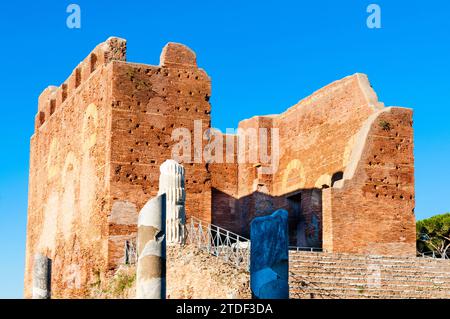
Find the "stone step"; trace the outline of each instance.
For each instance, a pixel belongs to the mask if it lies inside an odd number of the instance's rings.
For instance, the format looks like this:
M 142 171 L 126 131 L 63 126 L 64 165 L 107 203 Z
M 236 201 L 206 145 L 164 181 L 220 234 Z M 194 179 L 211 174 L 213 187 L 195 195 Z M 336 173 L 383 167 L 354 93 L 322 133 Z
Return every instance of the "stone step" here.
M 352 287 L 338 287 L 331 285 L 330 286 L 312 287 L 306 287 L 290 286 L 290 296 L 294 295 L 298 293 L 317 293 L 332 294 L 337 296 L 339 295 L 343 296 L 348 295 L 368 295 L 377 297 L 378 296 L 388 296 L 389 298 L 396 297 L 415 297 L 430 298 L 428 297 L 441 298 L 450 298 L 450 291 L 446 290 L 434 290 L 431 294 L 429 290 L 400 289 L 386 288 L 382 288 Z
M 361 298 L 368 299 L 372 298 L 391 299 L 448 299 L 450 295 L 442 294 L 433 294 L 425 293 L 421 294 L 417 293 L 398 293 L 390 291 L 375 292 L 357 291 L 353 291 L 337 292 L 337 290 L 329 291 L 325 291 L 318 289 L 317 290 L 297 291 L 290 291 L 290 298 L 294 299 L 301 298 L 311 298 L 312 295 L 314 298 L 318 298 L 347 299 L 357 299 Z
M 306 262 L 308 261 L 312 262 L 331 263 L 339 263 L 346 264 L 344 263 L 361 264 L 381 264 L 394 266 L 399 265 L 412 265 L 420 267 L 439 267 L 450 270 L 450 262 L 447 262 L 447 260 L 443 260 L 431 262 L 426 262 L 420 261 L 420 262 L 409 260 L 398 261 L 379 259 L 354 259 L 356 260 L 348 259 L 317 258 L 302 256 L 291 256 L 289 260 L 292 262 L 302 261 Z
M 301 259 L 306 259 L 306 258 L 327 260 L 356 261 L 364 262 L 367 261 L 382 261 L 388 263 L 404 263 L 425 264 L 429 264 L 450 265 L 450 259 L 430 258 L 414 257 L 416 258 L 409 258 L 400 257 L 398 258 L 382 256 L 354 256 L 350 255 L 342 256 L 335 256 L 330 254 L 318 253 L 309 253 L 290 253 L 289 256 L 290 259 L 300 258 Z
M 432 285 L 410 284 L 406 282 L 399 282 L 397 283 L 393 282 L 385 283 L 381 282 L 379 286 L 373 286 L 368 284 L 367 281 L 363 282 L 334 281 L 330 280 L 307 280 L 310 278 L 294 278 L 290 277 L 290 284 L 293 287 L 305 288 L 310 286 L 319 288 L 324 287 L 334 287 L 338 289 L 352 288 L 363 289 L 382 289 L 395 290 L 402 289 L 400 290 L 423 291 L 433 292 L 440 291 L 450 291 L 450 286 L 446 285 Z
M 423 263 L 412 263 L 414 262 L 406 263 L 388 263 L 381 260 L 354 261 L 350 260 L 329 260 L 306 258 L 292 258 L 288 261 L 295 264 L 299 262 L 306 263 L 318 263 L 326 265 L 360 265 L 384 265 L 387 267 L 399 267 L 430 268 L 435 268 L 442 269 L 446 271 L 450 272 L 450 264 L 442 263 L 443 264 Z
M 311 252 L 290 252 L 289 255 L 290 259 L 296 259 L 298 258 L 302 259 L 309 258 L 316 260 L 320 259 L 323 260 L 330 260 L 337 261 L 335 260 L 362 261 L 375 261 L 379 260 L 388 263 L 410 263 L 412 262 L 416 264 L 419 263 L 427 264 L 448 265 L 450 268 L 450 259 L 427 258 L 417 257 L 405 257 L 383 256 L 366 256 L 360 255 L 334 254 Z
M 374 278 L 375 275 L 370 273 L 358 272 L 341 272 L 337 271 L 331 272 L 325 270 L 321 271 L 306 271 L 290 270 L 290 276 L 301 276 L 305 278 L 315 276 L 319 277 L 328 276 L 334 278 L 335 280 L 339 280 L 339 278 L 353 278 L 357 277 L 362 279 L 363 278 Z M 422 273 L 417 275 L 410 275 L 399 272 L 394 274 L 384 273 L 379 274 L 382 280 L 390 279 L 388 280 L 409 281 L 413 281 L 418 279 L 416 278 L 421 278 L 420 282 L 421 281 L 426 281 L 438 283 L 450 283 L 450 278 L 442 276 L 436 275 L 431 276 L 427 274 Z
M 399 299 L 410 298 L 450 298 L 450 261 L 446 260 L 408 257 L 370 256 L 308 252 L 290 252 L 290 282 L 291 298 L 395 298 Z M 379 276 L 379 286 L 375 285 L 376 276 Z
M 301 280 L 307 282 L 319 282 L 323 281 L 335 283 L 358 284 L 367 284 L 370 282 L 375 282 L 370 277 L 362 275 L 358 276 L 339 276 L 341 277 L 333 276 L 329 276 L 313 274 L 304 274 L 302 273 L 294 274 L 290 274 L 291 281 L 296 281 Z M 409 278 L 383 277 L 379 281 L 382 286 L 394 285 L 399 286 L 428 286 L 436 287 L 436 286 L 448 289 L 450 290 L 450 280 L 438 280 L 428 279 L 418 280 L 417 277 Z
M 381 293 L 369 293 L 361 291 L 339 291 L 335 289 L 331 291 L 326 291 L 319 289 L 293 290 L 291 288 L 290 295 L 290 299 L 433 299 L 446 299 L 450 298 L 450 296 L 448 295 L 435 294 L 431 295 L 426 293 L 422 294 L 416 292 L 412 293 L 406 293 L 398 294 L 394 292 L 389 291 L 385 291 Z
M 412 282 L 410 281 L 425 282 L 430 282 L 443 283 L 445 284 L 450 283 L 450 278 L 442 276 L 437 275 L 433 276 L 423 273 L 419 276 L 406 275 L 400 272 L 395 274 L 381 273 L 379 276 L 378 274 L 359 272 L 360 273 L 342 272 L 330 272 L 325 270 L 319 271 L 302 271 L 296 270 L 294 271 L 290 270 L 289 272 L 290 276 L 314 277 L 321 278 L 331 278 L 334 280 L 338 280 L 342 278 L 347 278 L 357 280 L 368 278 L 375 278 L 378 276 L 383 280 L 390 280 L 405 281 Z
M 328 272 L 353 273 L 357 273 L 366 274 L 371 272 L 372 270 L 367 267 L 337 266 L 325 266 L 318 263 L 312 264 L 303 264 L 297 263 L 295 264 L 290 264 L 289 267 L 290 271 L 310 271 L 308 272 L 319 270 L 317 271 L 324 270 Z M 422 276 L 423 274 L 427 274 L 427 276 L 432 276 L 446 278 L 450 278 L 450 273 L 444 273 L 441 271 L 434 271 L 437 269 L 418 269 L 413 267 L 407 268 L 387 268 L 380 266 L 379 269 L 381 273 L 386 275 L 402 273 L 406 275 L 415 276 Z
M 310 267 L 315 268 L 319 267 L 323 269 L 334 269 L 338 268 L 347 269 L 362 269 L 369 270 L 380 269 L 388 271 L 393 271 L 400 270 L 422 272 L 431 272 L 429 273 L 437 272 L 443 274 L 450 275 L 450 271 L 445 268 L 437 267 L 416 267 L 408 265 L 402 266 L 388 266 L 381 264 L 338 264 L 326 263 L 307 261 L 298 261 L 294 262 L 290 262 L 288 266 L 295 268 L 306 267 L 304 268 Z
M 336 277 L 349 276 L 374 276 L 379 274 L 383 279 L 388 277 L 393 278 L 416 279 L 414 278 L 419 277 L 436 280 L 449 281 L 450 277 L 448 274 L 438 272 L 422 271 L 417 271 L 409 270 L 411 271 L 397 270 L 382 270 L 375 272 L 364 268 L 358 269 L 346 269 L 337 267 L 329 268 L 323 268 L 319 266 L 315 267 L 300 267 L 290 266 L 290 272 L 294 274 L 300 274 L 309 275 L 313 274 L 324 275 L 331 275 Z
M 367 259 L 380 259 L 391 260 L 396 261 L 407 260 L 432 261 L 430 262 L 437 261 L 445 261 L 450 262 L 450 259 L 432 258 L 427 257 L 407 256 L 378 255 L 351 254 L 345 253 L 332 253 L 322 252 L 312 251 L 314 252 L 308 251 L 296 251 L 290 250 L 288 255 L 293 256 L 297 255 L 302 256 L 309 256 L 314 258 L 319 257 L 329 258 L 336 259 L 350 259 L 354 260 L 358 259 L 362 260 Z

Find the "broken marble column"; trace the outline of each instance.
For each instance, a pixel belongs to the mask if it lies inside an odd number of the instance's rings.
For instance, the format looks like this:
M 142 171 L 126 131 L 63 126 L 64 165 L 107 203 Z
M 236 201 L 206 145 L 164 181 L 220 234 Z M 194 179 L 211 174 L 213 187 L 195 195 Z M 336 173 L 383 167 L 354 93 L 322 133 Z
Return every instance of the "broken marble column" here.
M 260 299 L 289 299 L 288 273 L 289 269 L 288 258 L 288 213 L 284 210 L 278 210 L 271 215 L 255 218 L 251 223 L 250 268 L 250 283 L 253 298 Z
M 36 254 L 34 258 L 33 278 L 32 299 L 51 299 L 51 260 L 47 257 L 41 254 Z
M 141 299 L 166 299 L 166 245 L 165 230 L 166 226 L 165 222 L 166 218 L 166 194 L 161 194 L 147 202 L 140 212 L 138 219 L 138 223 L 137 246 L 138 256 L 136 276 L 136 298 Z
M 166 160 L 160 167 L 159 190 L 158 194 L 166 194 L 166 207 L 167 213 L 166 230 L 167 244 L 171 245 L 176 244 L 185 244 L 185 179 L 184 175 L 185 171 L 182 165 L 173 160 Z

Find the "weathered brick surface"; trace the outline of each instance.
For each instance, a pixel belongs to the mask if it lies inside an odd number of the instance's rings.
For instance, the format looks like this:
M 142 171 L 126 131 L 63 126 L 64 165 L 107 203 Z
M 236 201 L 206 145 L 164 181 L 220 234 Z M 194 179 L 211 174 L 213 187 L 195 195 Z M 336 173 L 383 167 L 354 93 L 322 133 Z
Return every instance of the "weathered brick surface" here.
M 373 115 L 366 123 L 353 154 L 350 163 L 345 171 L 342 185 L 324 190 L 324 203 L 323 216 L 326 221 L 323 228 L 324 236 L 323 246 L 325 250 L 352 253 L 367 253 L 387 255 L 401 255 L 414 256 L 416 251 L 415 243 L 416 237 L 415 231 L 414 202 L 414 170 L 412 128 L 412 110 L 397 108 L 389 108 Z
M 365 75 L 356 74 L 330 84 L 279 115 L 253 117 L 240 123 L 239 128 L 278 128 L 280 139 L 279 145 L 280 155 L 279 168 L 274 175 L 262 175 L 257 161 L 235 164 L 236 168 L 216 164 L 212 166 L 213 204 L 213 220 L 220 225 L 225 225 L 248 237 L 249 222 L 256 216 L 268 214 L 278 208 L 286 208 L 289 212 L 290 236 L 292 245 L 322 247 L 322 241 L 328 251 L 371 253 L 388 253 L 406 255 L 415 255 L 414 198 L 414 171 L 411 111 L 400 108 L 386 108 L 380 103 Z M 244 151 L 247 156 L 259 143 L 252 143 Z M 368 122 L 373 123 L 374 131 L 366 135 Z M 347 179 L 341 191 L 342 178 Z M 371 166 L 367 171 L 360 166 Z M 358 166 L 356 174 L 351 170 Z M 269 144 L 269 155 L 272 150 Z
M 162 53 L 160 66 L 125 63 L 125 40 L 112 38 L 96 48 L 75 70 L 66 82 L 59 87 L 49 87 L 40 95 L 35 134 L 31 137 L 29 197 L 25 282 L 25 296 L 30 297 L 31 275 L 34 252 L 43 252 L 53 259 L 52 291 L 56 297 L 69 297 L 85 296 L 88 283 L 123 261 L 125 241 L 135 237 L 137 213 L 158 190 L 159 167 L 162 162 L 171 157 L 172 146 L 177 142 L 171 139 L 172 129 L 182 127 L 193 132 L 194 120 L 202 120 L 203 129 L 210 127 L 210 80 L 206 73 L 197 67 L 194 53 L 184 46 L 177 44 L 168 44 Z M 211 196 L 210 175 L 204 163 L 186 164 L 186 211 L 188 216 L 193 215 L 208 221 L 211 219 Z
M 396 257 L 347 254 L 314 253 L 308 252 L 290 252 L 290 298 L 310 299 L 357 299 L 362 298 L 367 299 L 371 298 L 394 299 L 425 298 L 450 298 L 450 260 L 407 257 Z
M 31 139 L 28 220 L 25 280 L 25 295 L 30 296 L 32 257 L 36 252 L 46 253 L 54 262 L 53 292 L 60 297 L 84 296 L 88 284 L 123 262 L 125 242 L 135 237 L 137 213 L 158 190 L 159 165 L 173 155 L 174 145 L 180 143 L 171 135 L 176 128 L 191 133 L 189 160 L 181 161 L 186 170 L 186 213 L 248 237 L 249 225 L 254 216 L 268 215 L 278 208 L 289 210 L 290 241 L 293 245 L 322 247 L 333 252 L 370 253 L 413 255 L 415 251 L 413 134 L 410 109 L 386 108 L 379 102 L 365 75 L 356 74 L 330 84 L 279 115 L 257 116 L 240 122 L 238 135 L 228 135 L 218 150 L 223 149 L 223 164 L 201 158 L 205 145 L 222 134 L 203 135 L 211 127 L 210 106 L 211 82 L 205 71 L 198 68 L 195 53 L 183 45 L 170 42 L 162 51 L 160 65 L 156 66 L 126 62 L 126 40 L 111 38 L 95 48 L 62 85 L 45 89 L 39 98 L 38 112 L 35 118 L 35 132 Z M 270 136 L 275 130 L 279 130 L 279 168 L 271 175 L 264 171 L 269 165 L 260 158 L 262 154 L 270 155 L 276 150 Z M 242 145 L 243 130 L 266 128 L 269 134 L 267 151 L 259 147 L 262 137 L 257 133 Z M 227 147 L 235 151 L 227 159 L 225 151 Z
M 202 120 L 204 130 L 210 126 L 210 106 L 206 99 L 210 94 L 209 79 L 205 72 L 192 65 L 172 64 L 162 55 L 168 66 L 158 67 L 119 62 L 113 63 L 112 96 L 111 104 L 112 110 L 112 119 L 110 157 L 111 168 L 110 175 L 110 195 L 113 203 L 118 200 L 134 203 L 139 211 L 148 200 L 158 193 L 159 166 L 167 159 L 172 157 L 172 148 L 177 141 L 172 141 L 172 129 L 177 128 L 184 128 L 190 131 L 194 131 L 194 120 Z M 187 216 L 195 216 L 209 222 L 211 217 L 211 197 L 210 176 L 204 163 L 186 163 L 186 208 Z M 111 224 L 109 236 L 112 247 L 121 250 L 129 230 L 128 225 Z M 110 266 L 115 267 L 119 260 L 110 260 Z M 122 245 L 116 244 L 119 238 L 123 238 Z M 187 48 L 176 46 L 183 52 Z M 162 52 L 175 54 L 167 49 Z
M 66 82 L 59 87 L 49 87 L 40 95 L 35 133 L 31 139 L 28 222 L 27 231 L 27 247 L 25 273 L 25 296 L 30 296 L 33 255 L 38 252 L 46 253 L 53 261 L 52 290 L 56 296 L 79 296 L 85 293 L 86 283 L 93 272 L 105 267 L 107 258 L 106 252 L 108 233 L 105 207 L 109 201 L 107 184 L 109 166 L 108 158 L 111 112 L 106 103 L 110 97 L 110 80 L 112 73 L 110 61 L 125 59 L 125 40 L 111 38 L 98 46 L 94 50 L 85 60 L 81 62 Z

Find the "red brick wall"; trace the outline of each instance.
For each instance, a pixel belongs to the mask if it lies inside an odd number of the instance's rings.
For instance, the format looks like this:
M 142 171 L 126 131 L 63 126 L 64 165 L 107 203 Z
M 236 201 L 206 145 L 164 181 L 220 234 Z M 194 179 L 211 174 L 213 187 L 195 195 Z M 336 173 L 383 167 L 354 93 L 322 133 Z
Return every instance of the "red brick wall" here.
M 223 163 L 212 163 L 208 165 L 211 176 L 212 195 L 211 212 L 212 223 L 220 226 L 234 232 L 241 232 L 238 211 L 238 174 L 237 155 L 236 151 L 237 147 L 237 139 L 236 135 L 227 134 L 220 134 L 222 137 L 223 145 L 222 149 L 223 153 Z M 227 146 L 229 157 L 227 160 Z
M 286 197 L 301 191 L 302 224 L 298 226 L 304 229 L 308 239 L 295 241 L 297 225 L 292 225 L 300 222 L 291 211 L 291 244 L 320 246 L 322 237 L 321 190 L 323 185 L 331 186 L 331 180 L 334 173 L 343 172 L 352 150 L 355 137 L 365 120 L 378 109 L 382 108 L 365 75 L 356 74 L 330 84 L 279 115 L 253 117 L 240 123 L 238 128 L 243 129 L 275 128 L 279 130 L 279 145 L 280 155 L 278 169 L 273 175 L 263 174 L 255 165 L 258 161 L 248 161 L 238 164 L 238 194 L 239 202 L 238 209 L 241 234 L 247 234 L 250 221 L 257 215 L 263 215 L 278 208 L 291 209 Z M 246 159 L 252 151 L 259 153 L 259 136 L 254 143 L 248 144 L 244 151 Z M 221 184 L 223 177 L 218 180 L 216 188 L 220 190 L 230 188 Z M 272 153 L 271 144 L 269 144 L 268 154 Z M 230 224 L 222 218 L 223 223 Z M 219 175 L 224 175 L 222 170 Z
M 341 252 L 370 254 L 415 256 L 416 249 L 415 245 L 414 188 L 414 173 L 412 111 L 408 109 L 396 108 L 388 108 L 381 111 L 368 120 L 359 137 L 358 145 L 344 174 L 343 186 L 331 188 L 324 190 L 324 225 L 323 229 L 324 237 L 323 248 L 331 252 Z
M 320 247 L 322 234 L 321 194 L 323 185 L 332 186 L 332 178 L 335 173 L 343 172 L 345 168 L 354 143 L 354 137 L 360 129 L 364 121 L 373 113 L 383 105 L 378 102 L 376 94 L 371 88 L 366 76 L 361 74 L 356 74 L 330 84 L 297 104 L 276 118 L 274 122 L 280 131 L 280 168 L 274 176 L 273 185 L 273 194 L 284 199 L 289 194 L 301 190 L 301 215 L 297 222 L 301 230 L 297 242 L 290 242 L 299 246 L 309 246 Z M 289 204 L 282 199 L 282 206 L 289 209 Z M 291 216 L 291 221 L 295 224 L 295 218 Z M 295 231 L 295 225 L 290 230 Z
M 279 168 L 274 175 L 262 175 L 256 161 L 248 161 L 251 151 L 258 153 L 259 137 L 243 150 L 247 161 L 234 165 L 215 165 L 212 171 L 213 188 L 213 214 L 215 223 L 248 236 L 249 224 L 254 217 L 267 214 L 279 208 L 288 209 L 289 214 L 291 245 L 321 247 L 324 240 L 324 247 L 331 251 L 375 253 L 387 253 L 387 247 L 395 246 L 390 253 L 412 254 L 415 230 L 412 210 L 414 206 L 414 194 L 412 139 L 412 127 L 403 128 L 391 127 L 395 138 L 383 138 L 377 143 L 384 153 L 374 154 L 369 150 L 364 150 L 364 156 L 374 156 L 371 162 L 372 169 L 378 168 L 378 174 L 386 174 L 386 167 L 374 164 L 382 158 L 393 162 L 398 173 L 391 180 L 381 179 L 381 185 L 364 185 L 353 180 L 346 182 L 348 197 L 335 188 L 342 182 L 333 180 L 333 176 L 340 175 L 348 178 L 349 163 L 353 158 L 352 167 L 358 164 L 359 158 L 353 159 L 360 150 L 361 136 L 366 121 L 386 108 L 378 100 L 365 75 L 357 74 L 330 84 L 281 114 L 264 117 L 259 116 L 240 122 L 239 129 L 253 128 L 257 130 L 262 127 L 279 129 L 280 143 L 280 155 Z M 395 184 L 399 202 L 390 198 L 392 194 L 380 194 L 373 199 L 367 196 L 368 188 L 391 189 L 386 183 Z M 294 207 L 288 196 L 299 194 L 300 215 L 295 214 Z M 237 193 L 234 184 L 237 169 Z M 373 225 L 374 231 L 367 230 L 367 225 Z M 394 109 L 390 114 L 405 112 Z M 377 226 L 383 217 L 387 220 Z M 330 209 L 334 220 L 330 222 Z M 345 247 L 349 241 L 353 248 Z M 391 234 L 383 237 L 383 231 Z
M 42 252 L 52 259 L 52 288 L 54 296 L 80 296 L 84 294 L 87 282 L 91 280 L 94 270 L 105 268 L 107 257 L 106 248 L 108 235 L 105 206 L 108 201 L 108 173 L 109 125 L 111 118 L 111 111 L 108 103 L 112 70 L 108 62 L 114 59 L 125 59 L 125 42 L 119 39 L 111 39 L 98 46 L 75 70 L 63 85 L 46 89 L 40 96 L 35 132 L 31 139 L 28 219 L 25 276 L 25 296 L 30 298 L 32 281 L 33 255 Z
M 274 174 L 263 174 L 262 169 L 267 166 L 258 159 L 248 160 L 252 152 L 258 153 L 259 134 L 243 151 L 247 161 L 238 164 L 238 135 L 229 135 L 234 142 L 235 155 L 230 163 L 206 163 L 200 156 L 210 139 L 202 137 L 205 129 L 210 128 L 210 106 L 211 84 L 206 72 L 197 67 L 195 53 L 183 45 L 172 43 L 163 48 L 159 67 L 125 62 L 126 43 L 123 39 L 112 38 L 96 47 L 60 87 L 49 87 L 41 94 L 35 122 L 35 133 L 31 139 L 28 220 L 25 280 L 25 296 L 30 296 L 33 255 L 40 251 L 53 259 L 53 290 L 55 297 L 84 296 L 86 285 L 122 262 L 125 241 L 135 236 L 138 211 L 158 190 L 159 166 L 167 159 L 173 157 L 172 151 L 179 140 L 172 140 L 173 130 L 182 128 L 191 133 L 189 158 L 181 162 L 186 170 L 186 214 L 214 223 L 246 236 L 253 217 L 268 214 L 281 207 L 290 210 L 291 243 L 314 246 L 324 244 L 325 249 L 336 252 L 395 253 L 408 255 L 414 253 L 414 173 L 411 111 L 396 108 L 381 112 L 382 108 L 366 77 L 358 74 L 337 81 L 318 91 L 280 115 L 260 116 L 240 122 L 239 129 L 279 128 L 280 154 L 279 168 Z M 293 204 L 286 197 L 300 192 L 301 217 L 293 215 Z M 345 183 L 339 182 L 331 188 L 322 189 L 323 185 L 332 186 L 331 179 L 336 172 L 344 172 Z M 366 137 L 364 123 L 371 115 L 375 118 Z M 194 120 L 201 121 L 201 131 L 195 131 Z M 195 149 L 195 140 L 202 140 L 202 148 Z M 273 145 L 269 143 L 268 154 L 272 153 Z M 297 236 L 297 229 L 301 230 L 303 238 Z M 224 161 L 227 146 L 224 139 Z
M 29 198 L 25 284 L 25 296 L 30 297 L 34 254 L 38 252 L 47 254 L 53 261 L 52 286 L 54 297 L 73 297 L 85 295 L 87 286 L 123 261 L 125 241 L 135 236 L 137 213 L 149 198 L 156 195 L 158 189 L 159 167 L 166 159 L 172 158 L 172 146 L 178 142 L 171 139 L 173 128 L 185 128 L 194 134 L 194 120 L 202 120 L 202 132 L 210 126 L 210 80 L 206 73 L 197 67 L 195 54 L 183 45 L 170 44 L 163 49 L 160 66 L 125 63 L 126 44 L 124 40 L 112 38 L 98 46 L 74 71 L 67 81 L 58 88 L 50 87 L 43 92 L 39 99 L 38 113 L 36 117 L 36 131 L 31 140 Z M 204 162 L 193 163 L 189 159 L 184 165 L 186 169 L 186 216 L 196 216 L 207 221 L 211 221 L 211 177 Z M 191 147 L 192 156 L 198 150 Z
M 210 105 L 208 101 L 211 93 L 209 76 L 196 66 L 194 54 L 184 46 L 172 44 L 172 49 L 164 49 L 161 59 L 161 66 L 152 66 L 120 62 L 114 62 L 113 67 L 112 92 L 111 167 L 111 204 L 123 201 L 134 204 L 137 213 L 150 198 L 156 196 L 158 191 L 159 167 L 164 161 L 172 157 L 173 146 L 179 141 L 172 141 L 172 130 L 179 128 L 185 128 L 194 134 L 194 120 L 202 121 L 202 132 L 210 127 Z M 211 178 L 205 162 L 198 163 L 180 162 L 185 166 L 186 212 L 187 217 L 194 216 L 211 222 Z M 114 268 L 120 261 L 123 256 L 123 249 L 125 242 L 136 230 L 134 225 L 110 223 L 110 267 Z M 185 64 L 175 58 L 184 57 Z M 192 160 L 195 151 L 192 145 Z M 174 59 L 178 63 L 171 63 Z

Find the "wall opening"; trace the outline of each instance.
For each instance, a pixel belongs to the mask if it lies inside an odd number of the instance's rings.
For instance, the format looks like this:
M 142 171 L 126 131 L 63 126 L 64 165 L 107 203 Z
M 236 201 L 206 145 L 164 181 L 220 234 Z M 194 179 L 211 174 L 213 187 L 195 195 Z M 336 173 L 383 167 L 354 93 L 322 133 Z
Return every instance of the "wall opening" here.
M 299 192 L 287 197 L 288 205 L 288 214 L 289 236 L 289 245 L 294 246 L 299 246 L 300 241 L 304 245 L 306 245 L 305 230 L 305 225 L 304 221 L 302 227 L 302 207 L 301 203 L 302 199 L 302 194 Z
M 335 173 L 332 175 L 331 183 L 331 187 L 333 187 L 335 183 L 336 182 L 343 179 L 343 173 L 344 172 L 340 171 Z

